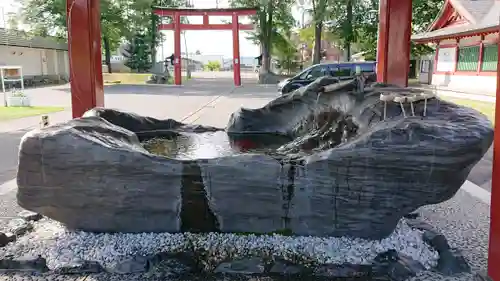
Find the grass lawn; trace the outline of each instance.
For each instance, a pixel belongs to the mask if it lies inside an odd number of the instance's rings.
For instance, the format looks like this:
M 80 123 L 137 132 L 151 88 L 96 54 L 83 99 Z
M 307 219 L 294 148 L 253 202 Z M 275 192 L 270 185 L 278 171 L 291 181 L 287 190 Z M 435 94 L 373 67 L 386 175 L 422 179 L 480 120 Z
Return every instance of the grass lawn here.
M 468 99 L 464 99 L 452 97 L 441 95 L 440 98 L 446 100 L 453 102 L 457 104 L 470 107 L 477 110 L 485 115 L 494 123 L 495 115 L 495 103 L 491 103 L 489 102 L 472 100 Z
M 103 73 L 103 80 L 105 85 L 120 84 L 145 84 L 147 80 L 148 81 L 152 74 L 150 73 L 111 73 L 113 74 L 107 73 Z M 182 81 L 186 81 L 189 80 L 186 76 L 182 76 Z M 173 80 L 173 76 L 169 80 L 169 84 L 174 84 Z
M 105 84 L 145 84 L 148 79 L 150 78 L 151 74 L 149 73 L 103 73 L 103 79 Z
M 0 106 L 0 121 L 4 121 L 14 119 L 31 116 L 39 115 L 48 113 L 57 112 L 65 109 L 62 107 L 8 107 Z

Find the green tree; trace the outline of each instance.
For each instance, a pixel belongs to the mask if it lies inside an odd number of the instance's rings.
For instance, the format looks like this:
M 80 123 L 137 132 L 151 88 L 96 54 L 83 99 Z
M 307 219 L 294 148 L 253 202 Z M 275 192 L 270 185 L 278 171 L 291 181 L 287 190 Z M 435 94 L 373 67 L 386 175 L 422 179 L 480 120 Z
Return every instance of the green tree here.
M 66 9 L 66 0 L 18 0 L 22 5 L 20 15 L 25 24 L 30 24 L 32 35 L 46 36 L 50 35 L 63 39 L 67 38 Z M 108 66 L 110 69 L 110 53 L 112 49 L 116 49 L 119 46 L 123 32 L 128 29 L 123 18 L 122 8 L 118 0 L 100 0 L 101 20 L 101 30 L 104 48 L 103 48 Z
M 221 69 L 221 65 L 220 61 L 210 61 L 205 65 L 205 69 L 209 71 L 219 71 Z
M 316 27 L 317 26 L 313 25 L 312 26 L 306 27 L 299 30 L 299 34 L 300 42 L 306 44 L 308 49 L 310 48 L 310 49 L 314 48 L 316 39 L 315 37 Z M 329 30 L 325 28 L 323 28 L 321 38 L 330 42 L 335 42 L 339 41 L 339 37 L 338 35 L 333 33 Z
M 124 40 L 131 42 L 137 33 L 147 34 L 149 38 L 148 41 L 151 45 L 152 59 L 156 57 L 155 50 L 161 40 L 156 26 L 159 21 L 158 17 L 152 14 L 151 6 L 178 7 L 186 3 L 186 0 L 100 0 L 102 44 L 108 70 L 112 72 L 110 61 L 111 51 L 117 49 Z M 23 4 L 19 14 L 25 24 L 29 24 L 33 35 L 47 36 L 50 35 L 63 39 L 67 38 L 66 11 L 66 0 L 15 0 Z
M 324 32 L 324 22 L 330 17 L 331 9 L 335 7 L 336 3 L 332 0 L 308 0 L 307 3 L 310 7 L 310 11 L 312 14 L 313 19 L 314 35 L 314 43 L 313 60 L 313 64 L 317 64 L 320 63 L 322 50 L 321 47 L 321 43 Z
M 139 73 L 144 73 L 149 71 L 152 67 L 150 42 L 148 42 L 149 37 L 145 34 L 138 33 L 134 37 L 125 50 L 124 55 L 127 59 L 125 65 L 131 69 Z
M 340 39 L 344 44 L 344 47 L 350 56 L 351 44 L 355 44 L 359 49 L 365 52 L 365 58 L 369 60 L 376 60 L 378 29 L 378 20 L 379 0 L 367 0 L 363 1 L 357 0 L 342 0 L 345 2 L 340 2 L 336 7 L 331 14 L 332 19 L 334 23 L 330 28 L 332 32 L 339 35 Z M 413 0 L 412 5 L 412 30 L 413 34 L 425 31 L 434 20 L 443 5 L 444 1 L 440 0 Z M 411 43 L 411 55 L 418 56 L 434 51 L 433 49 L 426 45 Z M 348 10 L 352 7 L 352 17 L 350 20 Z M 353 4 L 349 8 L 349 1 Z
M 357 36 L 357 32 L 356 27 L 360 24 L 357 20 L 359 19 L 358 15 L 362 15 L 366 11 L 365 7 L 367 3 L 374 0 L 359 1 L 361 0 L 340 0 L 334 2 L 334 4 L 330 6 L 329 13 L 329 22 L 328 29 L 333 33 L 339 35 L 339 40 L 342 44 L 346 53 L 347 60 L 350 60 L 351 54 L 351 46 L 353 42 L 356 42 Z
M 287 32 L 279 33 L 275 35 L 274 39 L 274 43 L 273 54 L 277 59 L 281 69 L 286 70 L 289 75 L 293 71 L 295 71 L 298 66 L 297 60 L 296 59 L 298 54 L 297 50 L 297 46 L 290 38 L 292 37 L 290 31 Z
M 229 0 L 232 7 L 257 7 L 257 15 L 252 17 L 251 18 L 253 23 L 257 28 L 256 32 L 251 32 L 248 38 L 259 44 L 260 42 L 262 57 L 262 64 L 261 71 L 264 73 L 270 72 L 271 55 L 273 46 L 273 36 L 279 32 L 284 30 L 288 30 L 296 24 L 291 13 L 291 7 L 295 0 L 282 0 L 278 1 L 268 0 Z
M 427 29 L 437 16 L 442 6 L 444 5 L 445 1 L 439 0 L 413 0 L 412 5 L 412 30 L 413 34 L 421 33 L 427 30 Z M 412 41 L 412 46 L 411 51 L 414 56 L 419 56 L 431 53 L 435 50 L 427 45 L 421 44 L 414 44 Z

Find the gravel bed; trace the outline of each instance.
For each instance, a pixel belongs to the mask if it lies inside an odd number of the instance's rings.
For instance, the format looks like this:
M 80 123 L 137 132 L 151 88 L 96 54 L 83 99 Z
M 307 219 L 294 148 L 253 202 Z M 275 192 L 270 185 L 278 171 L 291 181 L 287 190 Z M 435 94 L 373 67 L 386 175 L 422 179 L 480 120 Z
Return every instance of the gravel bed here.
M 0 280 L 5 281 L 186 281 L 186 279 L 171 278 L 167 272 L 161 272 L 149 273 L 132 274 L 124 275 L 119 275 L 108 273 L 102 273 L 89 275 L 79 276 L 58 275 L 54 274 L 48 275 L 35 275 L 20 273 L 0 275 Z M 406 281 L 474 281 L 474 274 L 466 273 L 453 276 L 445 276 L 429 271 L 424 271 Z M 281 280 L 268 277 L 244 276 L 225 276 L 208 279 L 204 276 L 201 278 L 192 278 L 188 281 L 270 281 Z M 303 277 L 294 278 L 290 277 L 286 281 L 304 281 Z
M 445 202 L 435 205 L 426 206 L 417 211 L 421 214 L 420 218 L 434 227 L 446 237 L 451 246 L 460 249 L 474 271 L 479 271 L 487 269 L 490 214 L 490 206 L 473 197 L 464 191 L 459 190 L 453 198 Z
M 324 264 L 340 264 L 344 263 L 361 264 L 370 264 L 377 254 L 393 249 L 418 261 L 428 269 L 437 264 L 438 254 L 422 240 L 422 232 L 411 228 L 402 220 L 392 235 L 385 239 L 374 241 L 360 239 L 325 237 L 293 237 L 277 235 L 261 236 L 211 233 L 203 234 L 178 233 L 102 234 L 69 231 L 60 224 L 52 220 L 44 219 L 36 223 L 33 231 L 3 248 L 0 257 L 10 256 L 15 257 L 35 256 L 39 255 L 46 259 L 49 269 L 56 269 L 69 265 L 77 261 L 85 260 L 98 262 L 106 268 L 110 268 L 125 258 L 140 255 L 146 256 L 161 252 L 174 252 L 194 251 L 201 253 L 214 260 L 221 260 L 249 256 L 278 256 L 294 262 Z

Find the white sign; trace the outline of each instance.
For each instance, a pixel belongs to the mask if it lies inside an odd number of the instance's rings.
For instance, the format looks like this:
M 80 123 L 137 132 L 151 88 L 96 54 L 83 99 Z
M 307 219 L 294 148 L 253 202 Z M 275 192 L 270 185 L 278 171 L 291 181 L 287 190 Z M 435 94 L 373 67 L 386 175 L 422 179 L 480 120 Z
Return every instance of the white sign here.
M 448 48 L 440 48 L 438 52 L 438 55 L 437 66 L 436 70 L 440 72 L 452 72 L 455 70 L 456 58 L 456 49 L 455 47 L 452 47 Z

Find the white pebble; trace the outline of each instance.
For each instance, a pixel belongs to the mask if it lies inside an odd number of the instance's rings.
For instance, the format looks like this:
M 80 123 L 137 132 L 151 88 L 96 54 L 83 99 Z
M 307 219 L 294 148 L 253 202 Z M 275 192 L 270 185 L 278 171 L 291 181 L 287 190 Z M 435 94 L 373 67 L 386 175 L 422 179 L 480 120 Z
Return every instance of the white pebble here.
M 369 240 L 341 237 L 299 237 L 275 235 L 263 236 L 210 233 L 204 234 L 178 233 L 174 234 L 166 233 L 116 234 L 78 232 L 66 230 L 63 225 L 52 220 L 44 219 L 35 224 L 34 231 L 18 239 L 15 243 L 11 243 L 3 248 L 0 257 L 11 255 L 17 257 L 28 255 L 40 255 L 46 259 L 50 269 L 56 269 L 80 260 L 97 261 L 105 267 L 109 267 L 122 259 L 136 255 L 151 255 L 161 252 L 182 252 L 191 246 L 197 251 L 204 251 L 213 260 L 221 260 L 252 255 L 257 256 L 279 256 L 295 262 L 310 263 L 329 263 L 340 264 L 344 263 L 365 264 L 371 263 L 377 254 L 392 249 L 411 257 L 421 263 L 428 269 L 436 265 L 439 257 L 437 253 L 423 241 L 421 231 L 410 228 L 403 219 L 392 234 L 383 240 Z

